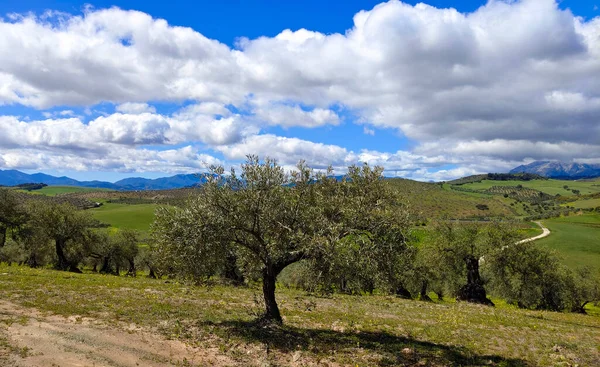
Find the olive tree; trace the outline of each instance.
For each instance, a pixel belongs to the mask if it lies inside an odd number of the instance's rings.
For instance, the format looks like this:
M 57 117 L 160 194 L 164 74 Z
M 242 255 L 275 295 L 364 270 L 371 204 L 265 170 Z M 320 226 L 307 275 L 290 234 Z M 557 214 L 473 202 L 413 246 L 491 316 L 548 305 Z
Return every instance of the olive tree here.
M 288 266 L 304 259 L 317 259 L 327 262 L 340 246 L 351 245 L 353 238 L 360 239 L 361 246 L 379 245 L 380 249 L 369 252 L 374 264 L 374 270 L 386 267 L 384 248 L 393 249 L 395 240 L 400 239 L 400 244 L 404 247 L 404 238 L 401 231 L 387 233 L 385 229 L 392 223 L 390 205 L 381 180 L 382 168 L 351 167 L 348 176 L 340 181 L 328 175 L 314 172 L 304 162 L 300 162 L 295 170 L 287 172 L 273 160 L 268 158 L 261 162 L 256 156 L 249 156 L 239 175 L 233 168 L 226 176 L 223 167 L 214 167 L 199 195 L 182 208 L 162 208 L 157 211 L 152 231 L 158 258 L 163 260 L 162 268 L 186 277 L 207 278 L 223 268 L 230 255 L 234 254 L 241 269 L 247 274 L 260 274 L 265 306 L 264 319 L 278 322 L 282 320 L 275 296 L 277 276 Z M 406 223 L 400 214 L 397 218 L 398 223 Z
M 489 261 L 490 257 L 496 252 L 514 245 L 517 238 L 517 233 L 511 225 L 497 222 L 485 223 L 471 223 L 449 222 L 439 222 L 434 231 L 433 241 L 428 246 L 434 246 L 436 252 L 444 255 L 438 260 L 443 261 L 442 265 L 448 276 L 454 276 L 464 279 L 455 291 L 458 300 L 484 304 L 493 306 L 493 302 L 487 298 L 487 294 L 480 270 L 480 263 Z
M 92 263 L 94 267 L 95 272 L 100 264 L 99 273 L 119 275 L 122 267 L 128 267 L 126 275 L 136 277 L 136 272 L 135 259 L 138 255 L 139 249 L 138 245 L 139 241 L 139 235 L 136 231 L 128 229 L 121 229 L 111 235 L 105 231 L 90 232 L 88 236 L 87 256 L 92 259 Z
M 590 266 L 584 266 L 568 273 L 566 281 L 569 298 L 570 312 L 586 313 L 585 308 L 587 304 L 600 302 L 600 271 L 596 270 L 594 271 Z
M 326 242 L 311 254 L 310 265 L 314 273 L 319 274 L 322 279 L 314 279 L 318 282 L 333 283 L 340 291 L 353 293 L 365 291 L 372 292 L 376 287 L 402 297 L 410 298 L 410 294 L 405 285 L 409 277 L 416 249 L 409 241 L 410 236 L 411 220 L 406 204 L 402 202 L 396 191 L 390 188 L 382 178 L 383 169 L 379 167 L 371 168 L 367 165 L 349 167 L 346 175 L 341 181 L 331 180 L 321 182 L 327 199 L 323 200 L 326 219 L 337 227 L 337 238 Z
M 55 267 L 60 270 L 67 270 L 75 272 L 79 272 L 78 266 L 80 261 L 86 254 L 86 246 L 90 240 L 90 228 L 94 227 L 98 225 L 98 221 L 93 218 L 89 212 L 79 210 L 71 204 L 65 203 L 58 204 L 45 201 L 38 201 L 29 206 L 29 210 L 31 217 L 29 224 L 36 232 L 40 238 L 46 238 L 54 243 L 57 260 Z
M 17 195 L 10 189 L 0 189 L 0 249 L 5 245 L 7 234 L 9 229 L 13 229 L 18 227 L 25 223 L 27 217 L 26 212 Z

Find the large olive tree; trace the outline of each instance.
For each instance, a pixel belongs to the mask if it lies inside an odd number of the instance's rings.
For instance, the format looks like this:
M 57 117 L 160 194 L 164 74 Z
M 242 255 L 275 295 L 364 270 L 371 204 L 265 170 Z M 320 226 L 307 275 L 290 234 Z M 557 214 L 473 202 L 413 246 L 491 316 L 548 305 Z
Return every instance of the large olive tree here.
M 247 162 L 241 166 L 241 175 L 233 170 L 226 176 L 222 167 L 216 167 L 198 196 L 182 208 L 162 208 L 158 210 L 153 229 L 156 250 L 164 270 L 197 279 L 215 274 L 234 254 L 245 273 L 260 273 L 265 305 L 264 319 L 281 322 L 281 316 L 275 297 L 276 280 L 281 271 L 289 265 L 304 259 L 319 259 L 323 261 L 334 258 L 336 250 L 353 243 L 373 250 L 358 252 L 365 256 L 370 256 L 375 269 L 384 269 L 397 273 L 397 269 L 391 269 L 386 260 L 395 258 L 392 253 L 396 245 L 405 246 L 403 234 L 407 227 L 407 220 L 400 207 L 401 215 L 395 215 L 391 207 L 395 204 L 382 181 L 382 168 L 351 167 L 347 176 L 342 180 L 323 174 L 316 173 L 302 162 L 292 172 L 287 172 L 272 159 L 261 161 L 256 156 L 249 156 Z
M 446 278 L 454 278 L 454 282 L 460 286 L 455 290 L 458 300 L 489 305 L 493 305 L 492 301 L 488 299 L 483 278 L 480 271 L 480 265 L 490 260 L 498 252 L 510 246 L 514 246 L 518 237 L 515 228 L 511 224 L 498 222 L 482 223 L 440 222 L 435 226 L 431 240 L 427 246 L 433 246 L 433 252 L 439 255 L 430 259 L 437 258 L 438 264 L 432 264 L 445 273 Z M 452 283 L 453 279 L 447 279 L 446 282 Z

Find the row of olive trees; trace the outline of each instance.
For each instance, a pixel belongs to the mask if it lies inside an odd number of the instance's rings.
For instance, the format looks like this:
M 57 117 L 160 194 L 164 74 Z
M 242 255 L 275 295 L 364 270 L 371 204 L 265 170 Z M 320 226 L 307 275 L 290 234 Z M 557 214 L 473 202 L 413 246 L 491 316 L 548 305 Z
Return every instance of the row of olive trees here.
M 573 270 L 563 265 L 558 255 L 531 242 L 518 243 L 516 227 L 498 223 L 479 224 L 475 223 L 454 223 L 442 222 L 435 226 L 430 239 L 420 249 L 417 263 L 427 272 L 424 281 L 429 281 L 434 288 L 444 290 L 461 300 L 492 305 L 486 291 L 522 308 L 560 311 L 585 312 L 584 308 L 589 302 L 600 302 L 600 278 L 598 272 L 588 268 Z
M 50 201 L 24 200 L 9 189 L 0 189 L 0 260 L 11 262 L 25 263 L 33 267 L 52 265 L 57 269 L 78 272 L 81 264 L 88 264 L 101 272 L 118 274 L 126 266 L 128 275 L 136 275 L 135 260 L 139 252 L 139 235 L 133 231 L 123 230 L 111 235 L 105 230 L 100 229 L 101 223 L 94 219 L 89 212 L 78 209 L 67 203 L 54 203 Z
M 561 310 L 568 308 L 581 310 L 585 302 L 599 299 L 590 275 L 570 273 L 551 255 L 530 244 L 515 245 L 517 237 L 514 226 L 499 223 L 473 224 L 440 222 L 432 231 L 427 242 L 417 243 L 411 240 L 412 223 L 408 208 L 382 179 L 382 167 L 351 166 L 343 179 L 337 179 L 327 173 L 316 173 L 302 162 L 292 172 L 287 172 L 273 160 L 251 156 L 241 168 L 241 174 L 233 170 L 226 176 L 222 167 L 215 167 L 199 195 L 182 208 L 165 207 L 158 210 L 153 228 L 153 269 L 162 274 L 201 282 L 217 274 L 239 281 L 244 277 L 261 280 L 265 307 L 264 319 L 281 322 L 281 315 L 275 298 L 276 278 L 283 272 L 292 273 L 297 284 L 311 290 L 336 290 L 344 292 L 372 292 L 376 289 L 408 298 L 418 294 L 422 299 L 428 299 L 430 290 L 440 297 L 450 294 L 460 300 L 493 305 L 487 296 L 487 289 L 524 307 Z M 524 278 L 529 271 L 542 277 L 535 282 Z

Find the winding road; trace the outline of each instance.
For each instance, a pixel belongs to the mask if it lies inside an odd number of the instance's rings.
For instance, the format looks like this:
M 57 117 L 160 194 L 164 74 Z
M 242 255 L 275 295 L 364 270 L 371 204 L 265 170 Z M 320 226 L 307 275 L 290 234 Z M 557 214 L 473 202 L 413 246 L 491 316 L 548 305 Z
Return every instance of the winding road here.
M 537 240 L 546 237 L 552 232 L 547 228 L 540 222 L 538 221 L 533 222 L 535 223 L 543 230 L 542 234 L 532 237 L 528 238 L 515 242 L 515 246 L 517 244 L 525 243 Z M 479 259 L 479 264 L 483 264 L 485 260 L 483 255 Z M 510 245 L 502 246 L 502 250 L 508 247 Z
M 535 223 L 542 229 L 543 233 L 539 235 L 529 238 L 521 240 L 515 243 L 515 244 L 519 244 L 533 241 L 546 237 L 551 233 L 549 229 L 544 226 L 541 222 L 537 221 L 533 222 Z

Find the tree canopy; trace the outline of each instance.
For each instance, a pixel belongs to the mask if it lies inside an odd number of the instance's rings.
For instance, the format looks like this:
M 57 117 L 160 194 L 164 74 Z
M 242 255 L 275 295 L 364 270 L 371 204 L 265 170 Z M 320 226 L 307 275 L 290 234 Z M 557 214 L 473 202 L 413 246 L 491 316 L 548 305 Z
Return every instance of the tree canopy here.
M 37 238 L 42 239 L 50 240 L 54 242 L 57 259 L 56 268 L 62 270 L 68 270 L 78 272 L 78 265 L 81 259 L 85 256 L 86 252 L 85 246 L 90 243 L 90 233 L 89 229 L 98 225 L 98 221 L 93 218 L 91 213 L 79 210 L 72 205 L 67 203 L 62 203 L 58 204 L 42 201 L 32 203 L 29 209 L 31 217 L 29 224 L 35 233 Z
M 197 279 L 210 276 L 222 269 L 233 254 L 239 267 L 246 275 L 258 275 L 262 280 L 266 319 L 281 322 L 281 316 L 275 297 L 276 278 L 286 266 L 302 260 L 319 259 L 314 263 L 330 274 L 341 254 L 367 256 L 371 270 L 386 274 L 380 278 L 392 283 L 399 272 L 394 267 L 395 250 L 405 247 L 408 228 L 408 215 L 382 181 L 382 168 L 350 166 L 347 176 L 340 180 L 326 173 L 317 173 L 301 161 L 294 170 L 287 172 L 272 159 L 261 161 L 256 156 L 250 156 L 241 167 L 241 175 L 233 170 L 226 176 L 223 167 L 214 167 L 211 177 L 199 194 L 182 209 L 170 208 L 158 209 L 153 231 L 157 251 L 161 254 L 166 270 Z
M 14 228 L 18 227 L 24 223 L 27 218 L 27 214 L 22 204 L 16 194 L 10 189 L 0 189 L 0 248 L 5 245 L 8 230 Z

